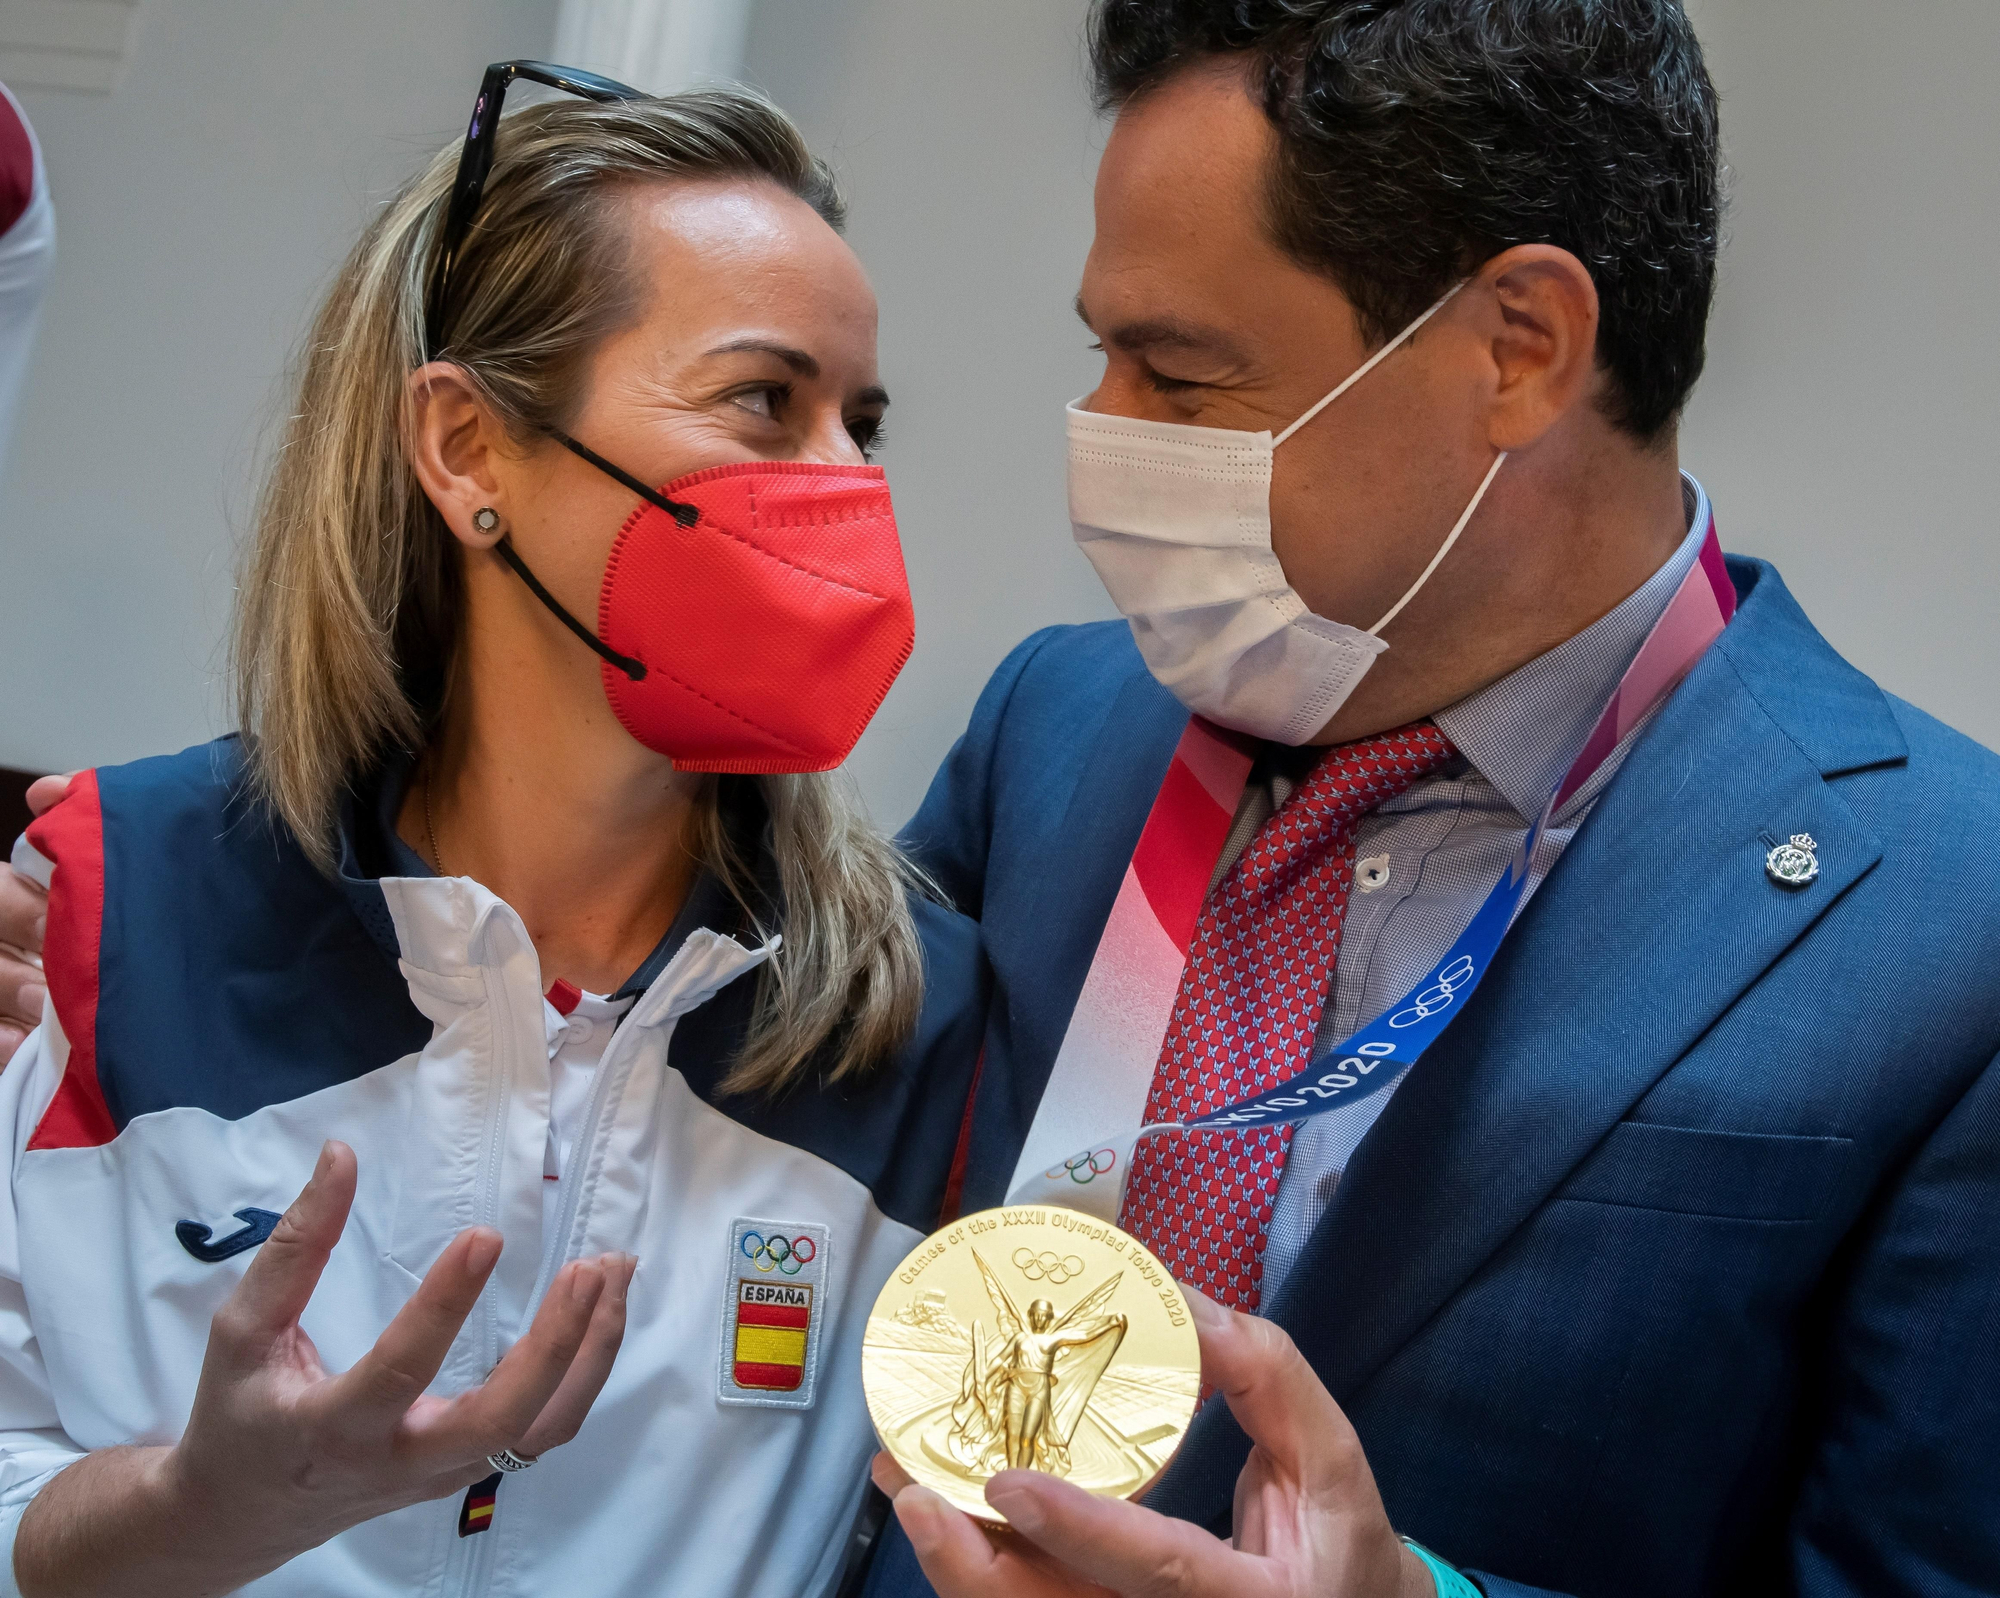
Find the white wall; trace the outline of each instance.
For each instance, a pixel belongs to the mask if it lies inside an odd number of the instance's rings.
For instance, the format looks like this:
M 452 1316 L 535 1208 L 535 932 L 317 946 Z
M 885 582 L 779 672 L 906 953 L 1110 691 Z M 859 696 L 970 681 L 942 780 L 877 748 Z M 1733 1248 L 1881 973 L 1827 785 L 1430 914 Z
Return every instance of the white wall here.
M 46 770 L 117 761 L 180 747 L 230 724 L 216 682 L 231 593 L 233 534 L 247 522 L 252 461 L 286 361 L 311 305 L 372 206 L 463 127 L 485 63 L 548 50 L 556 0 L 145 0 L 126 81 L 111 96 L 27 90 L 21 96 L 43 144 L 59 215 L 59 256 L 10 459 L 0 477 L 0 765 Z
M 1989 0 L 1697 0 L 1690 6 L 1710 51 L 1736 189 L 1707 375 L 1688 416 L 1683 456 L 1714 492 L 1726 547 L 1769 557 L 1833 644 L 1885 686 L 1992 747 L 2000 747 L 2000 531 L 1993 466 L 2000 427 L 2000 307 L 1992 283 L 2000 248 L 2000 102 L 1991 80 L 2000 56 L 2000 7 Z
M 224 724 L 208 693 L 229 600 L 230 527 L 241 523 L 255 430 L 304 311 L 370 204 L 455 129 L 483 62 L 547 48 L 554 0 L 146 0 L 131 78 L 113 98 L 32 97 L 62 203 L 62 259 L 12 466 L 1 486 L 0 764 L 53 767 L 170 749 Z M 2000 8 L 1987 0 L 1693 0 L 1721 87 L 1738 193 L 1708 376 L 1689 417 L 1685 457 L 1716 493 L 1728 546 L 1773 557 L 1833 642 L 1890 687 L 1992 744 L 2000 744 L 2000 631 L 1990 618 L 2000 578 L 1985 471 L 2000 410 L 2000 312 L 1985 284 L 2000 214 L 2000 110 L 1983 77 L 2000 53 Z M 888 454 L 919 607 L 919 651 L 855 759 L 880 817 L 907 815 L 994 662 L 1035 625 L 1108 613 L 1088 566 L 1070 547 L 1063 504 L 1061 402 L 1088 387 L 1096 365 L 1068 308 L 1089 235 L 1089 183 L 1101 137 L 1081 86 L 1081 0 L 756 0 L 746 70 L 792 109 L 844 173 L 855 209 L 851 235 L 883 294 L 883 371 L 895 397 Z

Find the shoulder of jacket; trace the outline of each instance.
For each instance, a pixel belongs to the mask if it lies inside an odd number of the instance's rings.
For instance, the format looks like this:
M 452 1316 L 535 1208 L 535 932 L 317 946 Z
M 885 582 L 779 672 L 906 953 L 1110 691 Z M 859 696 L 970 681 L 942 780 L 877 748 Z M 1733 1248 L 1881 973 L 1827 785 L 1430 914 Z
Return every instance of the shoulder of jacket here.
M 1129 680 L 1149 675 L 1127 625 L 1123 620 L 1051 626 L 1029 636 L 1001 663 L 982 698 L 982 713 L 1022 712 L 1034 717 L 1044 713 L 1067 714 L 1072 706 L 1108 704 Z
M 1018 661 L 1022 675 L 1039 677 L 1055 672 L 1067 677 L 1080 670 L 1091 673 L 1100 687 L 1105 676 L 1119 677 L 1146 670 L 1127 623 L 1117 619 L 1093 622 L 1051 625 L 1034 632 L 1010 653 L 1009 664 Z
M 1908 768 L 1923 789 L 1954 812 L 1990 825 L 2000 825 L 2000 755 L 1916 706 L 1891 694 L 1885 696 L 1908 744 Z
M 81 772 L 60 801 L 47 814 L 54 817 L 81 798 L 86 806 L 93 791 L 108 820 L 129 828 L 170 827 L 194 816 L 216 819 L 245 800 L 247 778 L 240 740 L 232 735 L 169 754 Z
M 1835 785 L 1885 839 L 1938 857 L 1938 870 L 1949 874 L 1951 901 L 1990 927 L 1995 954 L 2000 954 L 2000 755 L 1904 700 L 1885 695 L 1908 748 L 1907 760 L 1879 774 L 1863 773 Z
M 82 773 L 64 798 L 29 829 L 29 843 L 53 864 L 44 960 L 50 996 L 72 1050 L 62 1087 L 31 1147 L 102 1145 L 138 1114 L 190 1105 L 232 1119 L 280 1099 L 299 1097 L 406 1053 L 423 1026 L 396 967 L 373 946 L 339 886 L 311 863 L 288 830 L 250 792 L 240 742 L 229 737 L 173 755 Z
M 54 866 L 70 866 L 73 878 L 90 869 L 113 872 L 112 893 L 179 896 L 217 870 L 260 876 L 284 871 L 303 859 L 287 829 L 267 813 L 250 792 L 240 741 L 231 735 L 169 755 L 79 772 L 62 799 L 27 829 L 28 844 Z

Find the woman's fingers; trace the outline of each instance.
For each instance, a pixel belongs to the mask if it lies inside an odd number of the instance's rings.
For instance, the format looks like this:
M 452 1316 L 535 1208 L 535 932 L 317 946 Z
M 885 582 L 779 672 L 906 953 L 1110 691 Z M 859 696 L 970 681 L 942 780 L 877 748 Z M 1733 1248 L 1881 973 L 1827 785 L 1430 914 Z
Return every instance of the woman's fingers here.
M 39 817 L 64 796 L 76 772 L 72 772 L 37 778 L 26 790 L 26 801 L 33 815 Z
M 10 1062 L 30 1031 L 41 1023 L 46 991 L 41 959 L 46 929 L 47 895 L 40 885 L 6 867 L 0 866 L 0 1009 L 0 1067 Z M 38 817 L 63 796 L 74 773 L 38 779 L 26 792 L 31 812 Z
M 260 1361 L 271 1345 L 297 1321 L 313 1294 L 326 1263 L 343 1230 L 354 1198 L 358 1165 L 352 1150 L 342 1142 L 330 1141 L 324 1145 L 312 1177 L 257 1252 L 241 1281 L 216 1316 L 216 1328 L 233 1341 L 239 1354 Z
M 0 867 L 0 942 L 29 957 L 38 958 L 42 950 L 46 929 L 47 895 L 40 885 L 8 867 Z
M 424 1448 L 449 1456 L 477 1457 L 509 1446 L 518 1448 L 567 1375 L 583 1343 L 605 1284 L 605 1269 L 597 1260 L 567 1264 L 556 1276 L 527 1335 L 516 1342 L 481 1386 L 457 1397 L 434 1413 L 411 1420 L 411 1432 Z
M 637 1262 L 632 1256 L 623 1254 L 603 1258 L 604 1285 L 580 1347 L 554 1394 L 521 1441 L 520 1451 L 535 1456 L 573 1440 L 613 1369 L 626 1327 L 629 1288 Z
M 40 965 L 15 951 L 0 948 L 0 1018 L 29 1030 L 40 1024 L 46 993 L 46 978 Z
M 41 1023 L 46 987 L 40 956 L 46 924 L 47 897 L 38 885 L 10 869 L 0 865 L 0 1065 L 9 1060 L 29 1031 Z
M 416 1290 L 367 1353 L 352 1368 L 327 1384 L 323 1402 L 329 1414 L 345 1411 L 372 1412 L 385 1429 L 395 1424 L 433 1381 L 462 1325 L 474 1306 L 503 1249 L 501 1235 L 490 1228 L 473 1228 L 453 1239 L 430 1268 Z

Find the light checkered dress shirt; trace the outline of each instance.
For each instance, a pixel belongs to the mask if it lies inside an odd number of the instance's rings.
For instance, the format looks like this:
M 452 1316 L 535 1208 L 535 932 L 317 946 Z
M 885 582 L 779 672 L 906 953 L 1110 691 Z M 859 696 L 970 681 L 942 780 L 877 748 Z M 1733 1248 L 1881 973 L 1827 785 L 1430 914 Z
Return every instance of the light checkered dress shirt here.
M 1330 990 L 1318 1029 L 1316 1052 L 1326 1050 L 1399 1000 L 1437 963 L 1496 883 L 1548 796 L 1575 758 L 1624 672 L 1699 555 L 1711 522 L 1710 504 L 1701 486 L 1688 476 L 1683 484 L 1691 530 L 1681 546 L 1647 583 L 1586 630 L 1434 718 L 1461 757 L 1378 809 L 1358 829 L 1355 879 Z M 1295 1135 L 1279 1190 L 1264 1260 L 1262 1304 L 1269 1306 L 1333 1197 L 1351 1156 L 1394 1092 L 1393 1087 L 1309 1121 Z M 1272 750 L 1253 770 L 1215 874 L 1218 881 L 1317 758 L 1317 751 Z M 1536 848 L 1525 907 L 1651 720 L 1649 715 L 1623 739 L 1589 782 L 1559 810 Z

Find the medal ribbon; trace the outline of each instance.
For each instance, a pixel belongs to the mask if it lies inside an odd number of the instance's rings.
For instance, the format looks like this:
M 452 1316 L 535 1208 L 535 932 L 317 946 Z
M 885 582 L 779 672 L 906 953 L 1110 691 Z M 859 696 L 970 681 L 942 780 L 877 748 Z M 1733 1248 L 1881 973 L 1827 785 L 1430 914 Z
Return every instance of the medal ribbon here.
M 1120 887 L 1013 1178 L 1008 1204 L 1060 1205 L 1115 1222 L 1135 1148 L 1141 1138 L 1175 1132 L 1217 1133 L 1303 1121 L 1380 1092 L 1416 1063 L 1473 994 L 1494 960 L 1526 895 L 1533 852 L 1554 814 L 1587 783 L 1625 736 L 1672 693 L 1735 614 L 1735 594 L 1712 524 L 1698 558 L 1616 687 L 1579 756 L 1555 787 L 1502 876 L 1457 939 L 1420 983 L 1371 1021 L 1283 1083 L 1185 1122 L 1142 1126 L 1144 1107 L 1187 959 L 1188 946 L 1254 759 L 1255 742 L 1193 718 L 1180 741 Z

